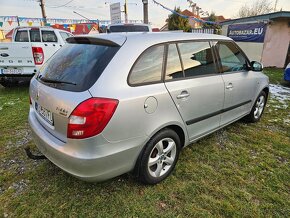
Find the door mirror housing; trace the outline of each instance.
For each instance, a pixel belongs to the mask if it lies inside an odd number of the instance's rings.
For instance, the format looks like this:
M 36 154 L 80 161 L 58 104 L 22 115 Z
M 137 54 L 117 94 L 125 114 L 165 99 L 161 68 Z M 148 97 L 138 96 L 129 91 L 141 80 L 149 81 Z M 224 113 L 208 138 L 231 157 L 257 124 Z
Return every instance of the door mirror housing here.
M 260 63 L 256 61 L 252 61 L 250 64 L 252 70 L 255 71 L 262 71 L 263 69 L 263 65 Z

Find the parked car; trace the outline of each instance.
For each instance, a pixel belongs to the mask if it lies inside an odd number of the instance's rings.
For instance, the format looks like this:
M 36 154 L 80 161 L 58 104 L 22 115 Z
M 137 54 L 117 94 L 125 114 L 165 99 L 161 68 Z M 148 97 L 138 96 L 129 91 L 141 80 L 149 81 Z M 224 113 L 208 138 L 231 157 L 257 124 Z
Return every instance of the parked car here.
M 290 62 L 286 67 L 284 73 L 284 80 L 290 82 Z
M 0 43 L 0 84 L 3 86 L 9 86 L 23 80 L 27 79 L 29 80 L 52 55 L 67 42 L 64 40 L 69 37 L 74 36 L 69 32 L 65 31 L 51 28 L 52 27 L 16 27 L 13 32 L 12 43 Z
M 121 23 L 119 24 L 114 24 L 108 25 L 107 29 L 107 33 L 117 33 L 124 32 L 152 32 L 152 29 L 150 25 L 148 24 L 144 24 L 140 23 L 136 24 L 127 24 Z
M 143 33 L 141 34 L 107 34 L 95 36 L 81 36 L 70 38 L 65 46 L 51 58 L 35 77 L 31 80 L 30 89 L 31 102 L 29 116 L 29 121 L 36 144 L 41 152 L 57 166 L 76 177 L 89 181 L 102 181 L 132 171 L 144 184 L 155 184 L 167 178 L 176 165 L 181 149 L 199 139 L 244 117 L 251 122 L 257 122 L 261 118 L 267 99 L 269 91 L 268 77 L 262 73 L 262 65 L 256 61 L 251 62 L 233 40 L 224 36 L 188 33 Z

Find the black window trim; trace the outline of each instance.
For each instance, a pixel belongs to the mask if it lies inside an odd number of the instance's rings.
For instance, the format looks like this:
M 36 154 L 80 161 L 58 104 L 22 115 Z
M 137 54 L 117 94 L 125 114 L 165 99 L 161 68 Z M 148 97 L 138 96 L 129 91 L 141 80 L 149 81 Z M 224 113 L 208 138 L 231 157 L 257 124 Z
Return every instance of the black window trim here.
M 181 56 L 180 47 L 179 49 L 178 43 L 175 43 L 175 45 L 177 49 L 179 57 L 179 59 L 181 66 L 183 74 L 183 78 L 185 78 L 185 75 L 183 62 Z M 167 55 L 166 57 L 168 57 Z
M 165 42 L 166 52 L 164 55 L 165 55 L 164 59 L 165 57 L 164 64 L 164 68 L 162 72 L 162 81 L 163 83 L 167 81 L 170 81 L 174 79 L 167 80 L 165 79 L 166 75 L 167 62 L 168 56 L 169 45 L 170 45 L 174 44 L 177 50 L 179 57 L 180 65 L 183 73 L 183 77 L 181 78 L 177 78 L 173 80 L 175 80 L 179 79 L 183 79 L 184 77 L 183 62 L 182 64 L 180 53 L 179 48 L 177 44 L 177 42 L 172 43 L 170 42 L 166 43 Z

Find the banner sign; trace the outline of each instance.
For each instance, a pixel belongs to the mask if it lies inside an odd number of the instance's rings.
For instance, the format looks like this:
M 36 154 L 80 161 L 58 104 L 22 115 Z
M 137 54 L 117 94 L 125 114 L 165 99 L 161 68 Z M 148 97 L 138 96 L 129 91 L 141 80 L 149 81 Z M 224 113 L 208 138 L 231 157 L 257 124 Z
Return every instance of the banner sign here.
M 242 42 L 264 42 L 265 32 L 266 34 L 266 29 L 267 25 L 264 23 L 251 23 L 247 24 L 237 24 L 229 25 L 228 28 L 227 36 L 231 38 L 235 41 Z
M 121 7 L 120 2 L 116 3 L 110 5 L 110 9 L 111 23 L 113 24 L 117 23 L 121 23 Z

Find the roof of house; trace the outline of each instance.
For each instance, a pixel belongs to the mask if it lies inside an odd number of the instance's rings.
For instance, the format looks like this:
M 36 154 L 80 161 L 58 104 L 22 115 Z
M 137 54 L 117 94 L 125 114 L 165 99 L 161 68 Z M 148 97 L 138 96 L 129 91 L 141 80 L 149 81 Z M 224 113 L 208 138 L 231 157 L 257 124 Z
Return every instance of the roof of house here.
M 182 11 L 182 14 L 186 16 L 199 18 L 201 17 L 194 14 L 190 11 L 186 9 L 187 10 Z
M 220 15 L 219 16 L 215 16 L 216 18 L 216 22 L 221 22 L 230 20 L 232 19 L 227 19 L 223 17 L 225 16 Z M 203 17 L 200 19 L 207 20 L 210 18 L 208 17 Z
M 285 18 L 290 20 L 290 11 L 281 11 L 277 12 L 265 14 L 253 16 L 243 18 L 239 18 L 225 21 L 221 22 L 222 25 L 227 25 L 237 23 L 241 23 L 255 21 L 253 22 L 262 21 L 266 20 L 265 21 L 278 19 Z

